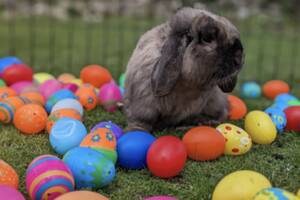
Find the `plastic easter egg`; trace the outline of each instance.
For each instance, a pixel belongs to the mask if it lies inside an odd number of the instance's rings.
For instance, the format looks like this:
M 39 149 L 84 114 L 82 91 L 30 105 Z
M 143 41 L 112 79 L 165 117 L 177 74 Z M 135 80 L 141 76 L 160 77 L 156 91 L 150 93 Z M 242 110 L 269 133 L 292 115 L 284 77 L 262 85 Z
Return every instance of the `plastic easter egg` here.
M 274 101 L 277 103 L 278 102 L 282 102 L 286 103 L 290 101 L 298 100 L 297 97 L 294 96 L 288 93 L 285 93 L 277 95 Z
M 57 79 L 59 81 L 65 84 L 67 83 L 71 83 L 69 82 L 73 80 L 77 78 L 73 75 L 68 73 L 64 73 L 60 75 L 59 75 Z
M 98 100 L 96 92 L 95 87 L 90 84 L 85 84 L 81 85 L 75 94 L 80 102 L 86 110 L 91 110 L 95 108 L 97 106 Z
M 242 118 L 246 115 L 247 111 L 247 107 L 245 103 L 240 99 L 237 97 L 232 95 L 228 95 L 229 107 L 229 116 L 228 116 L 230 120 L 238 120 Z
M 114 123 L 110 121 L 106 121 L 108 122 L 101 122 L 94 126 L 91 130 L 91 132 L 93 132 L 97 130 L 99 128 L 106 128 L 112 131 L 115 136 L 117 140 L 123 135 L 123 131 L 119 126 Z
M 57 102 L 53 107 L 51 111 L 51 113 L 61 109 L 73 109 L 79 112 L 82 117 L 83 115 L 83 108 L 79 101 L 75 99 L 71 98 L 66 98 L 64 99 L 63 99 Z
M 73 191 L 75 192 L 70 192 L 66 194 L 62 195 L 55 199 L 56 200 L 109 200 L 108 198 L 104 196 L 99 194 L 99 193 L 88 191 Z
M 281 133 L 282 133 L 287 123 L 286 117 L 285 113 L 281 110 L 277 108 L 270 107 L 265 110 L 265 111 L 271 118 L 276 127 L 278 132 Z
M 223 154 L 225 149 L 225 138 L 216 129 L 206 126 L 199 126 L 189 130 L 183 137 L 183 142 L 187 150 L 187 153 L 190 158 L 194 160 L 204 161 L 209 160 L 213 160 L 217 158 Z
M 84 125 L 80 121 L 70 118 L 65 117 L 60 119 L 53 125 L 49 137 L 50 143 L 52 147 L 57 153 L 62 155 L 64 154 L 71 149 L 80 145 L 81 142 L 87 134 L 87 131 Z
M 254 200 L 271 200 L 269 199 L 276 200 L 298 200 L 300 199 L 293 194 L 289 192 L 279 188 L 275 188 L 271 187 L 273 188 L 267 188 L 263 189 L 257 193 L 253 199 Z
M 218 126 L 217 129 L 224 136 L 226 141 L 224 153 L 228 155 L 241 155 L 246 153 L 251 149 L 252 145 L 252 140 L 249 135 L 248 133 L 247 133 L 242 129 L 232 124 L 226 123 Z
M 26 134 L 35 134 L 40 132 L 45 129 L 47 120 L 47 114 L 43 107 L 39 105 L 35 104 L 27 104 L 18 109 L 17 110 L 14 117 L 14 124 L 17 129 Z
M 81 79 L 74 79 L 69 82 L 75 84 L 79 87 L 80 87 L 83 83 Z
M 20 81 L 22 82 L 17 82 L 11 85 L 10 88 L 14 89 L 17 93 L 18 94 L 22 93 L 23 90 L 28 87 L 32 86 L 34 84 L 30 81 Z
M 60 90 L 56 92 L 48 98 L 47 103 L 46 101 L 45 107 L 47 112 L 50 113 L 53 107 L 57 102 L 62 100 L 65 99 L 76 99 L 76 97 L 71 91 L 66 89 L 61 89 L 63 90 Z
M 290 100 L 292 101 L 288 101 L 288 105 L 291 106 L 300 106 L 300 101 L 298 100 Z
M 268 98 L 272 100 L 275 99 L 276 96 L 280 94 L 287 93 L 290 91 L 289 85 L 285 82 L 281 80 L 273 80 L 266 82 L 263 86 L 263 94 Z
M 53 200 L 57 197 L 63 194 L 74 190 L 75 182 L 71 171 L 67 165 L 61 160 L 57 157 L 52 155 L 41 155 L 33 160 L 29 165 L 26 171 L 26 188 L 29 195 L 32 200 L 45 200 L 43 199 Z
M 155 137 L 151 135 L 151 134 L 144 131 L 130 131 L 125 134 L 119 139 L 117 144 L 118 162 L 122 167 L 130 169 L 141 169 L 146 167 L 146 159 L 148 150 L 151 145 L 155 140 Z
M 291 106 L 284 110 L 284 112 L 286 116 L 287 121 L 286 128 L 287 131 L 293 131 L 300 132 L 300 106 Z
M 39 90 L 42 95 L 43 95 L 45 99 L 47 99 L 53 94 L 58 91 L 62 89 L 62 84 L 58 81 L 55 79 L 51 79 L 49 80 L 48 80 L 44 82 L 39 86 Z
M 16 189 L 18 189 L 19 182 L 19 178 L 17 173 L 16 172 L 9 164 L 2 160 L 0 160 L 0 185 L 6 185 L 12 187 Z
M 47 81 L 51 79 L 55 79 L 56 78 L 52 75 L 48 73 L 42 72 L 38 73 L 35 73 L 33 76 L 34 82 L 40 85 L 41 84 L 42 84 Z
M 76 110 L 72 109 L 60 109 L 55 111 L 50 114 L 47 121 L 46 128 L 47 132 L 50 133 L 53 126 L 56 122 L 58 120 L 64 117 L 66 117 L 81 121 L 81 117 L 80 113 Z
M 250 135 L 253 141 L 254 142 L 260 144 L 271 144 L 275 139 L 277 135 L 277 131 L 276 128 L 268 114 L 264 112 L 260 111 L 250 111 L 252 112 L 248 113 L 245 119 L 245 128 L 246 132 Z
M 63 89 L 67 89 L 73 92 L 74 93 L 78 90 L 78 86 L 76 84 L 72 83 L 65 83 L 62 87 Z
M 9 67 L 14 64 L 20 64 L 23 62 L 18 58 L 13 56 L 10 56 L 2 58 L 0 60 L 0 77 L 1 77 L 5 69 Z
M 168 196 L 154 196 L 150 197 L 144 198 L 144 200 L 179 200 L 177 198 Z
M 99 96 L 99 101 L 106 111 L 110 112 L 114 112 L 117 108 L 117 103 L 121 101 L 122 100 L 122 96 L 118 86 L 117 85 L 113 83 L 103 85 L 100 89 Z
M 26 93 L 21 93 L 20 96 L 27 98 L 33 103 L 38 104 L 44 106 L 45 104 L 45 100 L 43 96 L 38 92 L 24 92 Z
M 183 169 L 186 162 L 187 156 L 187 152 L 185 146 L 182 141 L 178 138 L 174 136 L 162 136 L 152 143 L 148 151 L 147 156 L 147 166 L 151 173 L 158 177 L 163 178 L 170 178 L 178 175 Z
M 0 87 L 5 87 L 6 85 L 7 84 L 3 81 L 5 80 L 0 79 Z
M 261 89 L 259 85 L 256 82 L 252 81 L 251 82 L 247 82 L 242 85 L 241 90 L 241 96 L 244 98 L 250 98 L 252 99 L 260 97 L 261 93 Z
M 125 82 L 126 76 L 124 72 L 123 75 L 122 73 L 119 79 L 119 86 L 123 88 L 125 87 Z
M 99 152 L 90 148 L 82 147 L 76 147 L 67 152 L 64 156 L 63 160 L 70 168 L 75 178 L 76 188 L 80 189 L 81 188 L 88 188 L 97 189 L 104 186 L 108 185 L 113 179 L 115 175 L 115 169 L 114 165 L 111 161 L 107 159 Z
M 16 96 L 17 94 L 15 90 L 11 88 L 7 87 L 0 87 L 0 101 L 2 101 L 2 100 L 7 98 L 10 97 Z
M 9 186 L 4 185 L 0 185 L 0 195 L 1 199 L 6 200 L 25 200 L 25 199 L 21 193 L 17 190 Z
M 33 72 L 31 68 L 28 66 L 24 64 L 14 64 L 4 70 L 3 73 L 2 77 L 5 81 L 7 85 L 11 85 L 17 82 L 24 81 L 32 81 Z
M 99 88 L 103 85 L 110 82 L 112 79 L 112 77 L 109 71 L 105 68 L 99 65 L 88 65 L 83 68 L 80 73 L 80 77 L 84 84 L 85 83 L 89 83 L 93 85 L 94 87 Z
M 242 171 L 237 171 L 229 174 L 222 179 L 217 185 L 214 190 L 212 198 L 212 200 L 223 200 L 228 199 L 233 200 L 251 200 L 256 194 L 258 192 L 263 189 L 271 187 L 271 183 L 270 182 L 266 177 L 261 174 L 254 171 L 246 170 L 240 170 Z

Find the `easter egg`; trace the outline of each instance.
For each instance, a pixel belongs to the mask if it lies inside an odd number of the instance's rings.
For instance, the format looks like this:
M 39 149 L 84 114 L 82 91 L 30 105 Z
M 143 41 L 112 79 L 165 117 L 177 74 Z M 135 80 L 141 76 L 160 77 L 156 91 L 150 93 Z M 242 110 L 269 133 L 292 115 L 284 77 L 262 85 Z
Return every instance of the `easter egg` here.
M 69 82 L 73 80 L 77 78 L 73 75 L 68 73 L 64 73 L 60 75 L 59 75 L 57 79 L 59 81 L 65 84 L 67 83 L 71 83 Z
M 17 92 L 17 94 L 18 94 L 22 93 L 24 89 L 33 85 L 34 84 L 30 81 L 20 81 L 22 82 L 17 82 L 11 85 L 10 88 L 11 88 Z
M 276 127 L 277 131 L 280 133 L 282 133 L 287 123 L 286 117 L 285 113 L 281 110 L 277 108 L 270 107 L 265 110 L 265 111 L 271 118 Z
M 225 145 L 225 149 L 224 153 L 228 155 L 241 155 L 246 153 L 251 149 L 252 145 L 252 141 L 248 133 L 247 133 L 242 129 L 232 124 L 226 123 L 218 126 L 217 129 L 224 137 L 226 142 Z
M 263 94 L 268 98 L 272 100 L 278 95 L 280 94 L 287 93 L 290 91 L 289 85 L 285 82 L 281 80 L 273 80 L 266 82 L 263 86 Z
M 229 107 L 229 116 L 228 116 L 230 120 L 238 120 L 242 118 L 246 115 L 247 111 L 247 108 L 245 104 L 242 100 L 237 97 L 232 95 L 228 95 Z
M 125 92 L 125 88 L 121 87 L 119 87 L 122 97 L 124 97 Z
M 253 199 L 254 200 L 271 200 L 269 199 L 276 200 L 300 200 L 295 195 L 287 191 L 283 190 L 279 188 L 275 188 L 271 187 L 273 188 L 267 188 L 263 189 L 257 193 Z
M 288 101 L 288 105 L 291 106 L 300 106 L 300 101 L 298 100 L 290 100 L 292 101 Z
M 52 75 L 48 73 L 42 72 L 38 73 L 35 73 L 33 76 L 33 80 L 34 78 L 35 83 L 39 84 L 43 84 L 44 82 L 50 80 L 50 79 L 54 79 L 56 78 Z
M 297 193 L 297 197 L 299 197 L 300 199 L 300 188 Z
M 84 125 L 80 121 L 70 118 L 65 117 L 60 119 L 53 125 L 49 137 L 50 143 L 53 149 L 59 154 L 64 154 L 71 149 L 80 145 L 81 142 L 87 134 L 87 131 Z
M 99 194 L 99 193 L 88 191 L 73 191 L 75 192 L 70 192 L 66 194 L 62 195 L 55 199 L 56 200 L 109 200 L 108 198 L 104 196 Z
M 259 85 L 254 81 L 249 81 L 251 82 L 247 82 L 242 85 L 241 90 L 241 96 L 244 98 L 256 98 L 260 97 L 261 93 L 261 89 Z
M 101 122 L 94 126 L 91 130 L 91 132 L 93 132 L 97 130 L 99 128 L 106 128 L 112 131 L 117 140 L 123 135 L 123 131 L 119 126 L 114 123 L 110 121 L 106 121 L 108 122 Z
M 67 165 L 61 160 L 57 157 L 52 155 L 41 155 L 33 160 L 29 165 L 26 171 L 26 188 L 29 195 L 32 200 L 45 200 L 43 199 L 53 200 L 57 197 L 63 194 L 74 190 L 74 186 L 75 182 L 71 171 Z
M 47 114 L 43 107 L 39 105 L 35 104 L 27 104 L 18 109 L 17 110 L 14 117 L 14 124 L 17 129 L 26 134 L 35 134 L 40 132 L 45 129 L 47 120 Z
M 285 102 L 279 101 L 281 102 L 276 102 L 269 107 L 274 108 L 281 110 L 282 111 L 283 111 L 290 106 L 287 104 L 289 103 Z
M 80 113 L 76 110 L 72 109 L 60 109 L 55 111 L 50 114 L 47 121 L 46 128 L 47 132 L 50 133 L 53 126 L 56 122 L 58 120 L 64 117 L 66 117 L 81 121 L 81 117 Z
M 297 97 L 294 96 L 288 93 L 285 93 L 277 95 L 274 101 L 277 103 L 278 102 L 282 102 L 286 103 L 290 101 L 298 100 Z
M 83 115 L 83 108 L 79 101 L 75 99 L 71 98 L 66 98 L 64 99 L 63 99 L 57 102 L 53 107 L 51 111 L 51 113 L 61 109 L 73 109 L 79 112 L 82 117 Z
M 5 81 L 7 85 L 11 85 L 17 82 L 24 81 L 32 81 L 33 72 L 32 69 L 28 66 L 24 64 L 14 64 L 4 70 L 2 76 L 3 80 Z
M 176 176 L 183 170 L 187 157 L 187 152 L 185 146 L 182 141 L 178 138 L 174 136 L 162 136 L 152 143 L 147 153 L 147 166 L 151 173 L 158 177 L 163 178 L 170 178 Z
M 99 97 L 99 101 L 106 111 L 110 112 L 114 112 L 117 108 L 117 103 L 121 101 L 122 100 L 122 96 L 118 86 L 116 84 L 112 83 L 109 83 L 104 85 L 100 88 Z
M 78 90 L 78 86 L 76 84 L 72 83 L 65 83 L 64 85 L 63 83 L 62 89 L 67 89 L 73 92 L 74 93 Z
M 19 182 L 19 178 L 17 173 L 16 172 L 9 164 L 2 160 L 0 160 L 0 185 L 6 185 L 12 187 L 16 189 L 18 189 Z
M 80 73 L 80 78 L 83 82 L 84 83 L 89 83 L 93 85 L 94 87 L 99 88 L 103 85 L 110 82 L 112 79 L 112 77 L 109 71 L 105 68 L 99 65 L 88 65 L 83 68 Z
M 47 99 L 53 94 L 58 91 L 62 89 L 62 84 L 58 81 L 55 79 L 51 79 L 49 80 L 48 80 L 44 82 L 39 86 L 39 90 L 42 95 L 43 95 L 45 99 Z
M 213 160 L 217 158 L 223 154 L 225 149 L 225 138 L 216 129 L 206 126 L 199 126 L 189 130 L 183 137 L 183 142 L 187 150 L 187 153 L 190 158 L 194 160 L 198 160 L 202 161 L 209 160 Z
M 80 87 L 83 83 L 81 79 L 74 79 L 69 82 L 75 84 L 79 87 Z
M 248 113 L 245 119 L 245 129 L 248 134 L 249 134 L 253 141 L 254 142 L 258 144 L 270 144 L 275 140 L 277 133 L 277 132 L 276 128 L 268 114 L 264 112 L 260 111 L 250 111 L 252 112 Z
M 293 131 L 300 132 L 300 106 L 291 106 L 284 110 L 284 112 L 286 116 L 287 121 L 286 128 L 287 131 Z
M 119 79 L 119 86 L 123 88 L 125 87 L 125 82 L 126 76 L 124 72 L 123 75 L 122 73 Z
M 97 189 L 104 186 L 108 185 L 113 179 L 115 175 L 115 169 L 114 165 L 111 161 L 107 159 L 99 152 L 90 148 L 82 147 L 76 147 L 67 152 L 64 156 L 63 160 L 70 168 L 75 178 L 76 188 L 80 189 L 81 188 L 88 188 Z
M 83 85 L 79 87 L 79 88 L 75 94 L 80 102 L 86 110 L 90 110 L 94 109 L 97 105 L 98 100 L 96 92 L 95 87 L 90 84 L 83 84 Z
M 45 102 L 45 100 L 43 96 L 38 92 L 23 92 L 25 93 L 21 93 L 20 96 L 27 98 L 33 103 L 38 104 L 44 106 Z
M 141 169 L 146 167 L 146 159 L 148 150 L 151 145 L 155 140 L 155 137 L 151 135 L 151 134 L 144 131 L 130 131 L 125 134 L 119 139 L 117 144 L 118 162 L 122 167 L 130 169 Z
M 0 185 L 0 195 L 1 199 L 6 200 L 25 200 L 25 199 L 21 193 L 15 189 L 9 186 L 4 185 Z
M 9 56 L 7 57 L 1 58 L 0 61 L 0 78 L 2 75 L 4 70 L 14 64 L 20 64 L 23 62 L 18 58 L 13 56 Z
M 80 146 L 84 147 L 88 147 L 101 148 L 115 150 L 116 148 L 116 139 L 112 131 L 106 128 L 98 128 L 97 130 L 93 132 L 88 134 L 82 141 L 80 145 Z
M 0 87 L 0 101 L 1 101 L 6 98 L 8 97 L 12 97 L 17 95 L 16 91 L 11 88 L 7 87 Z
M 270 182 L 266 177 L 261 174 L 254 171 L 246 170 L 240 170 L 242 171 L 237 171 L 229 174 L 222 179 L 217 185 L 214 190 L 212 197 L 212 200 L 246 200 L 247 199 L 251 200 L 256 194 L 258 192 L 263 189 L 271 187 L 271 183 Z
M 151 196 L 153 197 L 149 197 L 142 199 L 145 200 L 178 200 L 178 199 L 173 197 L 167 196 Z
M 56 92 L 48 98 L 47 103 L 46 101 L 45 107 L 47 112 L 50 113 L 53 107 L 57 102 L 62 100 L 65 99 L 76 99 L 76 97 L 71 91 L 66 89 L 61 89 L 63 90 L 60 90 Z
M 116 164 L 117 160 L 117 154 L 116 150 L 107 149 L 103 148 L 91 147 L 93 149 L 101 153 L 109 160 L 113 162 L 113 164 Z
M 0 79 L 0 87 L 2 87 L 6 86 L 6 82 L 5 84 L 4 80 Z

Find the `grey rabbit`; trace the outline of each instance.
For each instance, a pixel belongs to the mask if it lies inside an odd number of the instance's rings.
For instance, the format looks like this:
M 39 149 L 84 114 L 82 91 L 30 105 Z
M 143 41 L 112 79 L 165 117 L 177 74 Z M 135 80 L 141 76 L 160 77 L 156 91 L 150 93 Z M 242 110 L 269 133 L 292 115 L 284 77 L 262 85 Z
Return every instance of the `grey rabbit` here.
M 128 124 L 127 131 L 132 130 L 144 130 L 151 131 L 174 127 L 190 125 L 215 125 L 221 123 L 227 118 L 228 112 L 228 102 L 226 93 L 231 92 L 234 88 L 236 84 L 238 74 L 243 65 L 244 59 L 243 47 L 240 40 L 240 36 L 237 28 L 225 18 L 204 10 L 191 8 L 182 8 L 175 13 L 168 21 L 148 31 L 140 38 L 127 66 L 126 74 L 124 104 L 124 111 L 126 115 Z

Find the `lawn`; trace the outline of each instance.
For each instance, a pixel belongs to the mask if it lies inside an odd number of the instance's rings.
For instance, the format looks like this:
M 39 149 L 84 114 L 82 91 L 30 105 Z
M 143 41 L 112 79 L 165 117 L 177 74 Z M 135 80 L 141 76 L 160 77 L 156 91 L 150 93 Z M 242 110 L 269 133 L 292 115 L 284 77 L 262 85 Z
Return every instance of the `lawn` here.
M 229 173 L 237 170 L 246 169 L 254 170 L 263 174 L 268 177 L 274 186 L 295 192 L 300 188 L 300 133 L 282 133 L 272 145 L 254 145 L 249 153 L 242 156 L 223 156 L 214 161 L 204 162 L 188 161 L 182 173 L 178 176 L 169 180 L 163 180 L 152 176 L 148 170 L 140 170 L 136 171 L 117 168 L 117 176 L 111 184 L 97 191 L 113 199 L 140 199 L 145 196 L 163 194 L 175 196 L 180 199 L 209 200 L 215 186 L 222 177 Z M 109 19 L 105 23 L 89 24 L 74 20 L 73 24 L 65 22 L 55 22 L 56 26 L 54 33 L 49 32 L 49 23 L 47 19 L 39 18 L 36 22 L 37 26 L 34 30 L 35 36 L 34 48 L 30 47 L 30 30 L 27 19 L 16 19 L 16 36 L 14 40 L 16 47 L 16 54 L 34 67 L 36 71 L 47 71 L 56 75 L 63 72 L 72 72 L 78 75 L 80 68 L 88 63 L 98 63 L 108 67 L 116 79 L 124 70 L 128 59 L 139 35 L 152 24 L 159 23 L 160 19 L 149 21 L 127 19 L 117 20 L 113 18 Z M 300 63 L 294 61 L 289 52 L 293 48 L 293 37 L 288 30 L 285 35 L 290 36 L 284 38 L 281 43 L 280 55 L 276 54 L 277 41 L 278 33 L 265 29 L 263 33 L 252 30 L 251 34 L 241 26 L 242 30 L 242 38 L 244 42 L 246 51 L 246 63 L 241 80 L 250 80 L 255 79 L 266 80 L 277 77 L 289 81 L 290 75 L 294 74 L 294 92 L 299 96 L 298 88 L 300 77 L 300 73 L 293 74 L 290 69 Z M 1 124 L 0 133 L 0 158 L 12 165 L 17 171 L 20 176 L 20 189 L 26 196 L 25 183 L 25 169 L 32 159 L 42 154 L 55 154 L 50 146 L 47 133 L 31 136 L 24 136 L 11 125 L 5 126 Z M 113 113 L 106 113 L 99 107 L 95 110 L 85 113 L 84 122 L 89 129 L 98 122 L 110 120 L 125 128 L 126 124 L 125 116 L 120 111 Z M 10 47 L 7 21 L 0 20 L 0 37 L 3 42 L 0 46 L 0 57 L 8 54 Z M 247 101 L 249 110 L 263 109 L 273 103 L 261 97 L 261 99 Z M 181 137 L 185 132 L 167 130 L 153 133 L 156 136 L 171 134 Z M 233 123 L 243 127 L 243 120 Z M 122 23 L 123 30 L 122 34 L 117 31 Z M 70 29 L 74 31 L 73 39 L 70 39 Z M 55 38 L 55 45 L 51 44 L 50 37 Z M 263 49 L 258 48 L 260 42 L 264 42 Z M 279 72 L 273 73 L 277 65 Z M 260 60 L 261 52 L 264 58 Z M 260 38 L 263 34 L 265 39 Z M 92 38 L 91 42 L 88 38 Z

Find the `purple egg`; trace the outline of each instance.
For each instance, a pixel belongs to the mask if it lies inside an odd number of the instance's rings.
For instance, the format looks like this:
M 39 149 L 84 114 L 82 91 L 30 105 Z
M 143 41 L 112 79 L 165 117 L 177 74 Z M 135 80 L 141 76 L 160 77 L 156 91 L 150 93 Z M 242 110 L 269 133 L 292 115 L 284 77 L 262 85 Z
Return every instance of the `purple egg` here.
M 79 86 L 73 83 L 67 83 L 65 84 L 64 84 L 62 88 L 65 89 L 67 89 L 73 92 L 74 93 L 77 91 L 78 87 Z
M 24 89 L 33 85 L 33 83 L 29 81 L 20 81 L 22 82 L 18 82 L 11 85 L 10 87 L 16 91 L 18 93 L 16 94 L 21 94 Z
M 168 196 L 152 196 L 154 197 L 149 197 L 143 199 L 145 200 L 179 200 L 177 198 Z
M 0 185 L 0 199 L 13 200 L 25 200 L 25 199 L 21 193 L 15 189 L 11 187 L 4 185 Z
M 62 89 L 62 85 L 58 80 L 54 79 L 51 79 L 44 82 L 44 83 L 39 86 L 39 90 L 42 95 L 43 95 L 45 99 L 47 99 L 53 94 L 61 89 Z
M 112 131 L 114 134 L 117 140 L 123 135 L 123 131 L 119 126 L 114 123 L 110 121 L 106 122 L 101 122 L 94 126 L 91 130 L 91 132 L 93 132 L 97 130 L 99 128 L 106 128 Z

